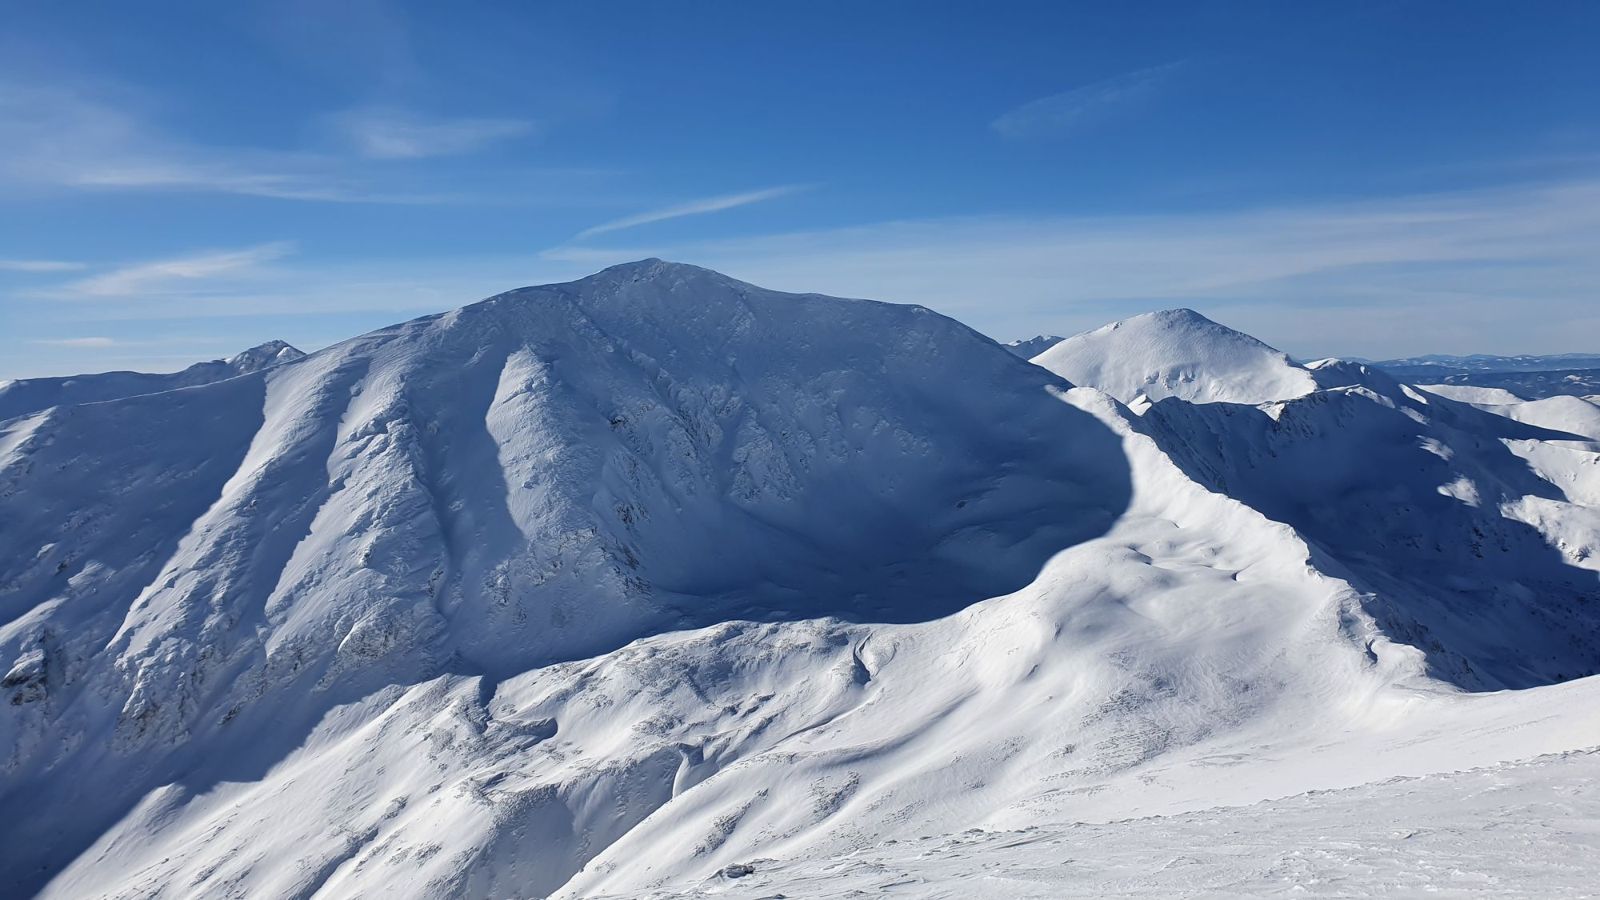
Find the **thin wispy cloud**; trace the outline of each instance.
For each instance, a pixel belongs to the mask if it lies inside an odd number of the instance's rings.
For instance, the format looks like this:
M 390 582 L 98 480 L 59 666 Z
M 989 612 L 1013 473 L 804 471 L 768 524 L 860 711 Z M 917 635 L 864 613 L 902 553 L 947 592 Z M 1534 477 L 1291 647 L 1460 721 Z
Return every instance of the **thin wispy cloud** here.
M 68 189 L 86 191 L 116 191 L 212 193 L 298 201 L 345 203 L 418 204 L 473 202 L 475 198 L 458 190 L 430 191 L 420 173 L 392 173 L 370 161 L 415 159 L 469 152 L 497 141 L 531 133 L 532 123 L 506 119 L 427 119 L 394 112 L 353 114 L 344 124 L 337 152 L 331 147 L 294 151 L 214 146 L 177 139 L 140 114 L 140 101 L 67 86 L 36 86 L 0 80 L 0 183 L 24 190 Z M 501 194 L 488 200 L 505 202 Z
M 566 246 L 546 251 L 545 258 L 588 269 L 649 255 L 695 262 L 765 286 L 925 304 L 994 336 L 1007 339 L 1045 331 L 1069 333 L 1150 309 L 1187 305 L 1227 313 L 1226 321 L 1296 352 L 1392 356 L 1420 350 L 1549 352 L 1579 350 L 1600 340 L 1600 315 L 1575 317 L 1570 310 L 1593 304 L 1593 286 L 1600 281 L 1600 179 L 1342 203 L 1138 216 L 995 216 L 903 221 L 728 240 L 645 244 L 613 249 Z M 1504 342 L 1499 348 L 1466 343 L 1487 333 Z
M 108 348 L 118 346 L 119 342 L 109 337 L 99 336 L 80 337 L 51 339 L 36 339 L 28 343 L 45 346 L 85 349 L 93 349 Z
M 39 273 L 53 273 L 80 270 L 86 267 L 83 263 L 70 261 L 50 260 L 0 259 L 0 272 Z
M 239 151 L 228 152 L 186 145 L 163 136 L 132 112 L 138 104 L 126 98 L 102 97 L 63 87 L 36 87 L 0 82 L 0 143 L 8 149 L 0 163 L 0 178 L 25 188 L 63 187 L 85 189 L 177 189 L 266 196 L 295 196 L 308 191 L 328 191 L 331 185 L 309 170 L 313 161 Z
M 64 186 L 94 189 L 162 190 L 230 194 L 292 200 L 308 200 L 334 202 L 375 202 L 380 198 L 318 177 L 280 172 L 251 172 L 229 167 L 191 161 L 84 161 L 73 167 L 60 166 L 58 183 Z
M 1008 139 L 1021 139 L 1058 136 L 1069 133 L 1090 123 L 1109 110 L 1144 100 L 1158 91 L 1185 64 L 1181 61 L 1129 72 L 1023 104 L 1001 115 L 990 124 L 993 131 Z
M 175 371 L 204 360 L 225 358 L 245 348 L 252 338 L 223 337 L 171 331 L 169 322 L 160 324 L 140 336 L 112 337 L 99 335 L 32 338 L 15 342 L 11 347 L 32 362 L 26 377 L 43 377 L 109 370 L 154 371 Z
M 655 256 L 706 265 L 767 287 L 922 303 L 999 338 L 1087 329 L 1131 314 L 1170 306 L 1192 306 L 1296 354 L 1350 353 L 1379 358 L 1425 350 L 1535 352 L 1578 350 L 1600 340 L 1600 315 L 1574 315 L 1592 303 L 1593 284 L 1600 283 L 1600 179 L 1352 202 L 1138 216 L 1000 216 L 910 220 L 724 240 L 644 243 L 608 248 L 567 245 L 530 258 L 508 255 L 319 263 L 277 259 L 271 245 L 130 266 L 90 281 L 97 293 L 74 293 L 75 303 L 55 305 L 88 333 L 106 333 L 105 321 L 284 315 L 289 322 L 350 313 L 370 316 L 370 326 L 462 305 L 516 286 L 571 279 L 616 262 Z M 1484 334 L 1495 335 L 1496 346 L 1482 346 Z
M 176 285 L 226 277 L 235 277 L 255 270 L 264 263 L 281 258 L 292 251 L 292 243 L 274 242 L 235 250 L 218 251 L 131 265 L 74 282 L 65 287 L 66 294 L 88 297 L 125 297 L 170 290 Z
M 579 232 L 575 238 L 582 239 L 653 223 L 685 217 L 713 213 L 784 197 L 809 189 L 810 185 L 788 185 L 742 193 L 714 196 L 645 212 L 603 223 Z
M 332 123 L 337 133 L 365 158 L 381 160 L 405 160 L 472 153 L 507 140 L 529 136 L 535 129 L 534 123 L 525 120 L 504 118 L 430 118 L 394 109 L 364 109 L 345 112 L 334 117 Z

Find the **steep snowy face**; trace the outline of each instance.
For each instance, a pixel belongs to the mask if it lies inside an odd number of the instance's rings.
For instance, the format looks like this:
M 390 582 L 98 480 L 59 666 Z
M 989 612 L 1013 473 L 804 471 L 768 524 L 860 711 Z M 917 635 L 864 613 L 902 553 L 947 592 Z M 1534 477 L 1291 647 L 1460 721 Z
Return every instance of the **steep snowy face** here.
M 304 353 L 282 341 L 271 341 L 224 359 L 199 363 L 177 373 L 157 374 L 130 372 L 113 372 L 52 378 L 23 379 L 0 384 L 0 422 L 52 407 L 104 401 L 207 384 L 304 358 Z
M 1389 635 L 1423 650 L 1434 675 L 1472 689 L 1517 688 L 1587 676 L 1600 670 L 1600 633 L 1591 611 L 1600 598 L 1594 555 L 1600 544 L 1594 509 L 1600 447 L 1575 434 L 1493 413 L 1407 387 L 1365 367 L 1317 365 L 1318 378 L 1357 383 L 1261 406 L 1163 401 L 1152 405 L 1142 420 L 1169 453 L 1195 479 L 1295 528 L 1331 561 L 1324 569 L 1344 574 L 1368 595 L 1367 607 Z M 1575 415 L 1546 418 L 1550 424 L 1579 424 Z
M 1310 373 L 1280 352 L 1254 338 L 1218 324 L 1189 309 L 1175 309 L 1139 315 L 1063 340 L 1034 357 L 1033 361 L 1077 385 L 1096 387 L 1127 403 L 1142 395 L 1156 401 L 1170 396 L 1197 403 L 1221 402 L 1258 403 L 1301 396 L 1315 390 L 1318 385 Z

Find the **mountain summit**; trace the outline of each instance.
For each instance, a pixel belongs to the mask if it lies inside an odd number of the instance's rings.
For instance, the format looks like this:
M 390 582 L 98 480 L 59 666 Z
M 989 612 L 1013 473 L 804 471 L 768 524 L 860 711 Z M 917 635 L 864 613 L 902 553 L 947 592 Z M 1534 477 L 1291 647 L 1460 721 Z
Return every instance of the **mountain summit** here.
M 100 402 L 206 384 L 254 372 L 303 358 L 306 354 L 281 340 L 273 340 L 226 358 L 198 363 L 176 373 L 155 374 L 121 371 L 63 377 L 53 377 L 17 380 L 0 384 L 0 421 L 35 412 L 51 407 Z
M 1014 354 L 1022 358 L 1030 360 L 1051 347 L 1065 340 L 1060 336 L 1040 334 L 1030 338 L 1011 341 L 1004 346 Z
M 1033 358 L 1034 362 L 1077 384 L 1099 388 L 1127 403 L 1142 394 L 1152 400 L 1174 397 L 1193 402 L 1227 402 L 1256 403 L 1301 396 L 1317 389 L 1313 376 L 1282 353 L 1252 337 L 1219 324 L 1190 309 L 1173 309 L 1138 315 L 1062 340 Z

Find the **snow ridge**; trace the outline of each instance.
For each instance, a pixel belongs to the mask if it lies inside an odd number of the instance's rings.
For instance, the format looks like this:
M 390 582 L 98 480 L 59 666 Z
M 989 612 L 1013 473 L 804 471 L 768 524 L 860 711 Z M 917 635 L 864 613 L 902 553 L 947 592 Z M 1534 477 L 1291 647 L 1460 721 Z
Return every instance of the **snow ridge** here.
M 1061 342 L 1064 338 L 1058 336 L 1041 334 L 1031 338 L 1014 340 L 1007 343 L 1005 347 L 1019 357 L 1030 360 L 1046 350 Z
M 0 384 L 0 421 L 34 413 L 51 407 L 100 402 L 206 384 L 302 359 L 305 353 L 280 340 L 273 340 L 230 357 L 196 364 L 176 373 L 154 374 L 121 371 L 64 377 L 14 380 Z

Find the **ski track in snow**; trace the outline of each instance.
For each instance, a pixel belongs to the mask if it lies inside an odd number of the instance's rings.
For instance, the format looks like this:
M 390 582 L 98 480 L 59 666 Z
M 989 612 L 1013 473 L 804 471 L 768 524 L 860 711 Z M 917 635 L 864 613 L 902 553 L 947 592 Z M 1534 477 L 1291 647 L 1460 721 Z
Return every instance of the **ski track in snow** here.
M 1212 896 L 1525 890 L 1576 895 L 1593 837 L 1593 756 L 1506 762 L 1600 746 L 1600 448 L 1592 403 L 1414 389 L 1360 363 L 1299 363 L 1187 310 L 1153 314 L 1056 342 L 1034 364 L 927 309 L 765 291 L 698 268 L 648 260 L 383 329 L 298 360 L 291 354 L 158 388 L 130 372 L 29 386 L 0 430 L 0 857 L 1 893 L 125 897 L 845 895 L 853 890 L 926 896 Z M 1396 838 L 1412 821 L 1402 796 L 1437 819 L 1427 832 Z M 1362 815 L 1381 815 L 1389 832 L 1361 832 Z

